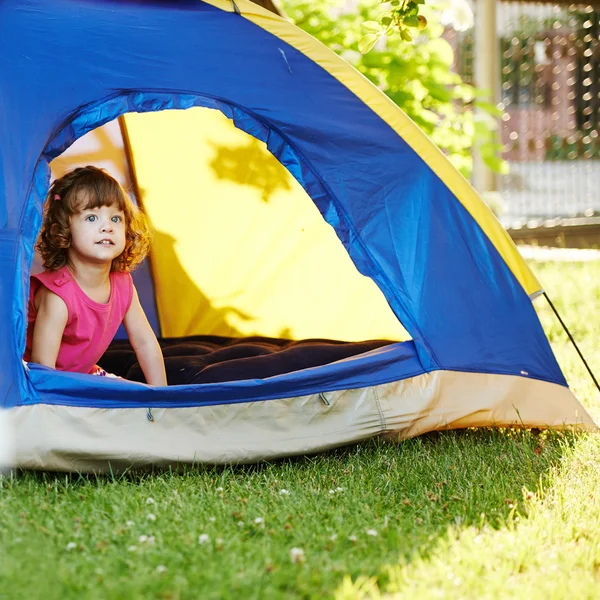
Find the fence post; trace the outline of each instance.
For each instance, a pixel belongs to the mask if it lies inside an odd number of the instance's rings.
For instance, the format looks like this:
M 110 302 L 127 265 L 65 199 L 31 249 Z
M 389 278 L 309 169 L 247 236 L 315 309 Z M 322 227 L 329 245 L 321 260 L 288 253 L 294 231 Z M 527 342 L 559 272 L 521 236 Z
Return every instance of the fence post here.
M 498 44 L 496 20 L 496 0 L 476 0 L 475 5 L 475 13 L 474 75 L 475 85 L 486 94 L 479 99 L 494 104 L 498 104 L 499 73 L 500 65 L 498 53 Z M 493 192 L 497 190 L 497 184 L 496 175 L 490 168 L 486 166 L 478 151 L 474 151 L 473 185 L 480 194 L 487 192 Z M 499 138 L 499 129 L 495 135 Z

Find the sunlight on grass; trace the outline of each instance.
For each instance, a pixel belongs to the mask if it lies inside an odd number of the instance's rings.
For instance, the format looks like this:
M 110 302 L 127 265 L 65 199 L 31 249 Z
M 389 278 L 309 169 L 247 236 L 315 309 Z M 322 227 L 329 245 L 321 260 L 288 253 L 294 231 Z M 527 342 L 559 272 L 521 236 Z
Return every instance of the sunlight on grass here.
M 487 525 L 462 529 L 452 527 L 431 552 L 424 556 L 418 553 L 398 566 L 390 568 L 384 593 L 373 579 L 360 578 L 354 583 L 347 577 L 335 596 L 337 600 L 385 598 L 389 599 L 458 597 L 479 599 L 490 598 L 523 598 L 545 600 L 564 598 L 590 599 L 597 598 L 600 581 L 600 495 L 596 494 L 600 484 L 600 447 L 597 436 L 581 436 L 573 447 L 566 450 L 559 464 L 554 468 L 547 492 L 540 490 L 535 493 L 523 487 L 523 509 L 511 511 L 504 527 L 496 530 Z

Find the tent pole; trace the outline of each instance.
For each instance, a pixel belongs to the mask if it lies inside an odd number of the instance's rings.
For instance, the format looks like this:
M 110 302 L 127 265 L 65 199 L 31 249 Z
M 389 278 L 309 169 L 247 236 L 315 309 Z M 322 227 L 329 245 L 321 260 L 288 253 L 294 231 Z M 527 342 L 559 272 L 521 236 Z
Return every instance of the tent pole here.
M 474 66 L 475 84 L 484 94 L 481 99 L 496 106 L 499 99 L 500 65 L 498 54 L 499 43 L 497 31 L 497 25 L 496 10 L 497 0 L 478 0 L 474 3 L 475 15 L 474 40 L 475 44 L 474 53 Z M 478 147 L 474 153 L 473 170 L 473 185 L 480 194 L 497 191 L 497 176 L 485 163 Z
M 137 205 L 141 213 L 145 215 L 149 219 L 143 203 L 142 196 L 134 166 L 131 144 L 124 115 L 118 116 L 118 122 L 123 142 L 123 146 L 125 155 L 129 178 L 133 187 L 133 191 Z M 150 251 L 147 257 L 150 265 L 149 272 L 153 288 L 155 289 L 154 271 L 152 263 L 152 252 Z M 162 336 L 162 330 L 156 298 L 154 300 L 154 308 L 157 319 L 157 324 L 160 336 Z
M 582 353 L 579 348 L 573 337 L 554 305 L 546 293 L 547 292 L 543 292 L 543 294 L 564 329 L 582 361 L 595 384 L 596 388 L 600 391 L 600 385 Z
M 131 144 L 126 125 L 125 120 L 123 115 L 118 117 L 118 122 L 122 138 L 129 178 L 133 187 L 133 190 L 138 206 L 143 213 L 146 214 L 141 195 L 135 171 L 134 172 L 132 153 Z

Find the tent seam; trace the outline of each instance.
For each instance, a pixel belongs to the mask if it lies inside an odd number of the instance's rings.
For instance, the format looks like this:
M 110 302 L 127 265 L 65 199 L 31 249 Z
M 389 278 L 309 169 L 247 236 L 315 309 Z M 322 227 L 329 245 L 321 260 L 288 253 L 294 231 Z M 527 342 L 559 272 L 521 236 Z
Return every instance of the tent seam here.
M 377 408 L 379 414 L 381 426 L 381 430 L 378 434 L 382 435 L 387 432 L 388 428 L 387 429 L 387 424 L 384 413 L 382 409 L 379 395 L 378 390 L 379 385 L 373 388 L 374 393 L 374 397 Z

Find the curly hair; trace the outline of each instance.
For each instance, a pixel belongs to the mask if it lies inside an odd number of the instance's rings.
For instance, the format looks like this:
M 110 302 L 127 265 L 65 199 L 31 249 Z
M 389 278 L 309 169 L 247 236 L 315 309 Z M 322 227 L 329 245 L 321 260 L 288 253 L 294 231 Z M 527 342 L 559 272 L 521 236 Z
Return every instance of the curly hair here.
M 68 250 L 71 244 L 70 219 L 77 211 L 115 205 L 125 214 L 126 238 L 124 251 L 112 261 L 111 271 L 128 272 L 141 263 L 148 253 L 150 245 L 150 233 L 146 218 L 132 202 L 124 190 L 117 181 L 103 170 L 93 166 L 87 166 L 74 169 L 52 183 L 46 199 L 46 206 L 42 226 L 36 248 L 42 256 L 44 269 L 56 270 L 68 264 Z

